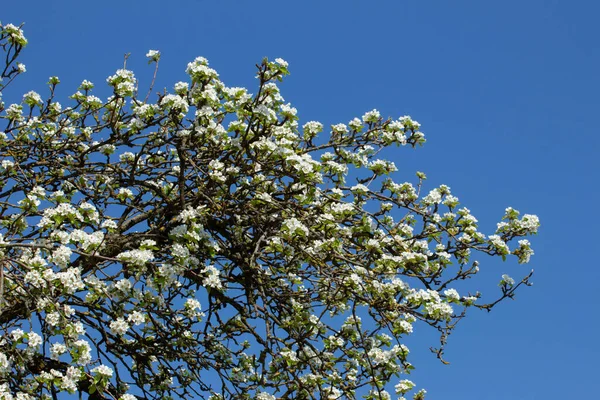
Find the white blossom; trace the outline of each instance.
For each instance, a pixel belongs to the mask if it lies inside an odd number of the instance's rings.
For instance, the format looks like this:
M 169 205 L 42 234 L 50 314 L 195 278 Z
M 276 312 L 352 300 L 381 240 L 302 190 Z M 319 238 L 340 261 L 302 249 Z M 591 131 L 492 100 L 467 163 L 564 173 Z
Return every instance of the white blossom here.
M 123 318 L 119 318 L 115 320 L 110 322 L 109 326 L 111 331 L 112 332 L 117 335 L 120 336 L 124 335 L 130 327 L 130 326 Z
M 146 55 L 146 57 L 150 59 L 152 61 L 158 61 L 160 58 L 160 51 L 154 50 L 149 50 Z
M 276 58 L 275 61 L 277 63 L 283 67 L 288 67 L 288 63 L 284 60 L 281 58 Z
M 149 250 L 130 250 L 132 251 L 127 251 L 117 254 L 116 258 L 123 262 L 130 263 L 134 265 L 141 266 L 150 261 L 154 259 L 153 251 Z
M 202 273 L 206 274 L 206 276 L 203 280 L 202 284 L 206 287 L 211 288 L 218 290 L 222 289 L 222 284 L 219 276 L 219 272 L 214 266 L 210 265 L 202 269 Z
M 378 111 L 375 109 L 364 114 L 362 118 L 362 120 L 366 123 L 374 123 L 378 121 L 381 115 L 380 115 L 379 111 Z
M 145 315 L 138 311 L 134 311 L 129 315 L 127 320 L 134 325 L 140 325 L 144 323 L 145 321 Z
M 6 374 L 10 371 L 10 367 L 11 363 L 6 354 L 2 352 L 0 352 L 0 376 L 2 376 Z
M 109 367 L 105 365 L 99 365 L 101 366 L 96 367 L 91 370 L 92 373 L 95 374 L 101 375 L 109 378 L 113 376 L 113 370 Z
M 38 334 L 34 332 L 29 332 L 28 335 L 28 346 L 32 348 L 36 348 L 42 344 L 43 342 L 42 337 Z
M 294 218 L 289 218 L 283 222 L 283 225 L 290 234 L 294 235 L 299 233 L 303 235 L 307 235 L 308 233 L 308 228 L 301 222 L 298 219 Z
M 510 275 L 504 274 L 502 277 L 501 284 L 505 284 L 508 286 L 513 286 L 515 283 L 514 279 L 509 276 Z
M 56 360 L 60 359 L 58 358 L 67 351 L 67 347 L 62 343 L 53 343 L 50 348 L 51 356 L 52 359 Z

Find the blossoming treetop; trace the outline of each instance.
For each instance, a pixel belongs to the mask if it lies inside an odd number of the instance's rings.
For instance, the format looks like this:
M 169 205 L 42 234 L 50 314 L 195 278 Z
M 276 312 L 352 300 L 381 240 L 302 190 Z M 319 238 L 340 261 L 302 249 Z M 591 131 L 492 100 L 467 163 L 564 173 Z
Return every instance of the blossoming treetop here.
M 85 80 L 64 107 L 55 99 L 59 78 L 50 77 L 48 96 L 27 92 L 20 104 L 1 105 L 0 150 L 0 283 L 0 399 L 57 399 L 67 393 L 87 393 L 90 399 L 157 399 L 180 398 L 239 399 L 390 398 L 390 390 L 403 397 L 416 386 L 406 377 L 413 368 L 403 339 L 418 322 L 440 331 L 440 345 L 434 351 L 441 360 L 446 338 L 471 307 L 488 310 L 529 282 L 530 273 L 518 281 L 502 275 L 499 296 L 483 303 L 475 278 L 463 283 L 461 294 L 453 286 L 478 274 L 477 255 L 514 256 L 524 264 L 533 252 L 525 237 L 538 231 L 538 218 L 509 208 L 491 236 L 478 231 L 477 221 L 444 184 L 421 196 L 424 174 L 418 173 L 415 182 L 394 182 L 395 163 L 376 157 L 385 146 L 417 147 L 426 141 L 418 123 L 407 116 L 386 120 L 375 110 L 326 130 L 320 122 L 299 122 L 295 109 L 283 100 L 277 85 L 288 72 L 288 63 L 279 59 L 258 64 L 258 84 L 252 95 L 244 88 L 226 86 L 204 58 L 199 57 L 187 65 L 188 82 L 176 82 L 173 93 L 158 94 L 154 101 L 139 92 L 134 72 L 122 68 L 106 80 L 114 94 L 104 101 L 93 94 L 94 84 Z M 16 60 L 27 42 L 19 26 L 1 25 L 0 42 L 6 60 L 0 92 L 26 69 Z M 158 67 L 160 52 L 150 51 L 147 58 Z M 413 394 L 415 399 L 425 398 L 424 389 Z

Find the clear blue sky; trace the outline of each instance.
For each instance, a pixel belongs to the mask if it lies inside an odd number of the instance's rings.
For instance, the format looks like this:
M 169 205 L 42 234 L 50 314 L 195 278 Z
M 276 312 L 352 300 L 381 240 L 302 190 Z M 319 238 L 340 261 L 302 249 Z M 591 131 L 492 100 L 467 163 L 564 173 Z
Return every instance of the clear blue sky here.
M 477 400 L 592 399 L 600 393 L 598 331 L 600 266 L 591 256 L 597 246 L 600 218 L 594 208 L 599 195 L 600 147 L 597 117 L 600 110 L 600 23 L 600 3 L 589 1 L 515 0 L 493 1 L 341 1 L 151 0 L 55 1 L 5 1 L 0 16 L 3 23 L 25 23 L 25 33 L 30 42 L 23 57 L 29 71 L 9 92 L 18 97 L 28 90 L 42 91 L 49 75 L 58 75 L 64 83 L 58 96 L 65 100 L 84 78 L 100 84 L 122 64 L 124 52 L 132 52 L 129 65 L 142 77 L 150 72 L 143 57 L 148 49 L 162 50 L 159 85 L 170 87 L 184 76 L 185 65 L 198 55 L 206 56 L 228 86 L 253 86 L 254 65 L 265 56 L 286 58 L 292 74 L 282 86 L 284 97 L 298 108 L 301 121 L 318 120 L 326 125 L 347 121 L 375 107 L 388 116 L 410 115 L 421 123 L 429 141 L 424 148 L 413 151 L 402 149 L 392 156 L 400 169 L 398 180 L 410 179 L 417 169 L 427 173 L 431 187 L 445 182 L 480 221 L 485 233 L 490 233 L 508 205 L 541 216 L 542 232 L 531 240 L 537 253 L 527 267 L 481 258 L 482 286 L 491 296 L 502 272 L 517 277 L 535 267 L 534 286 L 519 293 L 515 302 L 504 303 L 491 314 L 476 313 L 461 323 L 450 340 L 446 355 L 452 365 L 442 366 L 426 349 L 436 343 L 434 333 L 418 327 L 410 344 L 417 369 L 411 379 L 428 390 L 430 400 Z

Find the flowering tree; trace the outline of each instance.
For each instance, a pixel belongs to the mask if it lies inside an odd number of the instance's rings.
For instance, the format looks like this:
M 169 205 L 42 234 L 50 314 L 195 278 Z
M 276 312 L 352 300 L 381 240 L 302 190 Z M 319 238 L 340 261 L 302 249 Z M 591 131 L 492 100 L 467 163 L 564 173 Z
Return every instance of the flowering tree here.
M 395 120 L 385 119 L 375 110 L 326 130 L 320 122 L 299 123 L 295 109 L 284 102 L 276 83 L 289 73 L 285 60 L 263 61 L 257 68 L 258 84 L 252 95 L 244 88 L 226 86 L 201 56 L 187 65 L 188 82 L 176 82 L 173 93 L 141 96 L 133 72 L 122 68 L 106 80 L 114 94 L 104 101 L 92 94 L 93 84 L 85 80 L 64 107 L 54 99 L 59 78 L 50 77 L 48 97 L 26 92 L 20 104 L 1 105 L 0 152 L 0 331 L 0 399 L 58 399 L 80 392 L 90 399 L 327 399 L 346 398 L 389 399 L 393 390 L 402 398 L 411 391 L 415 400 L 425 397 L 406 376 L 413 369 L 403 340 L 418 322 L 440 331 L 440 345 L 433 350 L 441 360 L 447 336 L 472 307 L 487 310 L 529 282 L 530 273 L 518 282 L 503 274 L 499 296 L 486 303 L 474 286 L 479 268 L 475 255 L 516 256 L 519 263 L 527 263 L 533 252 L 524 236 L 537 233 L 539 218 L 508 208 L 495 233 L 487 236 L 478 231 L 477 221 L 444 184 L 421 196 L 424 174 L 418 173 L 415 182 L 396 183 L 391 177 L 395 163 L 376 157 L 387 146 L 415 147 L 425 142 L 418 123 L 407 116 Z M 9 24 L 0 27 L 0 45 L 6 56 L 0 92 L 26 69 L 16 60 L 27 42 L 20 28 Z M 146 56 L 158 67 L 160 53 L 152 50 Z

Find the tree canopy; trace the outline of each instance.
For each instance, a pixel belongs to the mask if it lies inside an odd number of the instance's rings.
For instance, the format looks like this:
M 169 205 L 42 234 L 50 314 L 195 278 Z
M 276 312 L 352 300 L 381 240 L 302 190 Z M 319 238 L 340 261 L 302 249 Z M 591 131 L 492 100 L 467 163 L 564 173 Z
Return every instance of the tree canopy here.
M 471 308 L 488 310 L 529 283 L 530 273 L 517 280 L 503 274 L 498 295 L 483 302 L 477 277 L 479 255 L 513 257 L 526 264 L 533 252 L 526 236 L 537 233 L 539 218 L 508 208 L 494 233 L 479 232 L 477 220 L 444 185 L 424 191 L 425 173 L 418 172 L 413 182 L 395 182 L 395 163 L 379 157 L 386 146 L 414 148 L 426 143 L 419 123 L 408 116 L 385 120 L 377 110 L 328 128 L 316 121 L 300 122 L 295 108 L 286 103 L 277 85 L 288 73 L 288 65 L 283 59 L 258 63 L 256 88 L 227 87 L 205 58 L 198 57 L 187 65 L 188 81 L 174 83 L 174 90 L 152 94 L 154 81 L 144 90 L 126 65 L 105 81 L 114 93 L 105 100 L 94 95 L 94 84 L 86 79 L 62 106 L 55 97 L 60 78 L 50 77 L 46 96 L 28 91 L 17 105 L 0 103 L 0 332 L 0 399 L 59 399 L 78 392 L 91 399 L 308 399 L 426 397 L 407 376 L 413 368 L 404 339 L 418 323 L 439 330 L 440 341 L 432 351 L 442 360 L 447 337 Z M 27 68 L 17 60 L 27 42 L 20 26 L 0 25 L 0 42 L 5 58 L 0 94 Z M 161 52 L 151 50 L 146 56 L 157 72 Z

